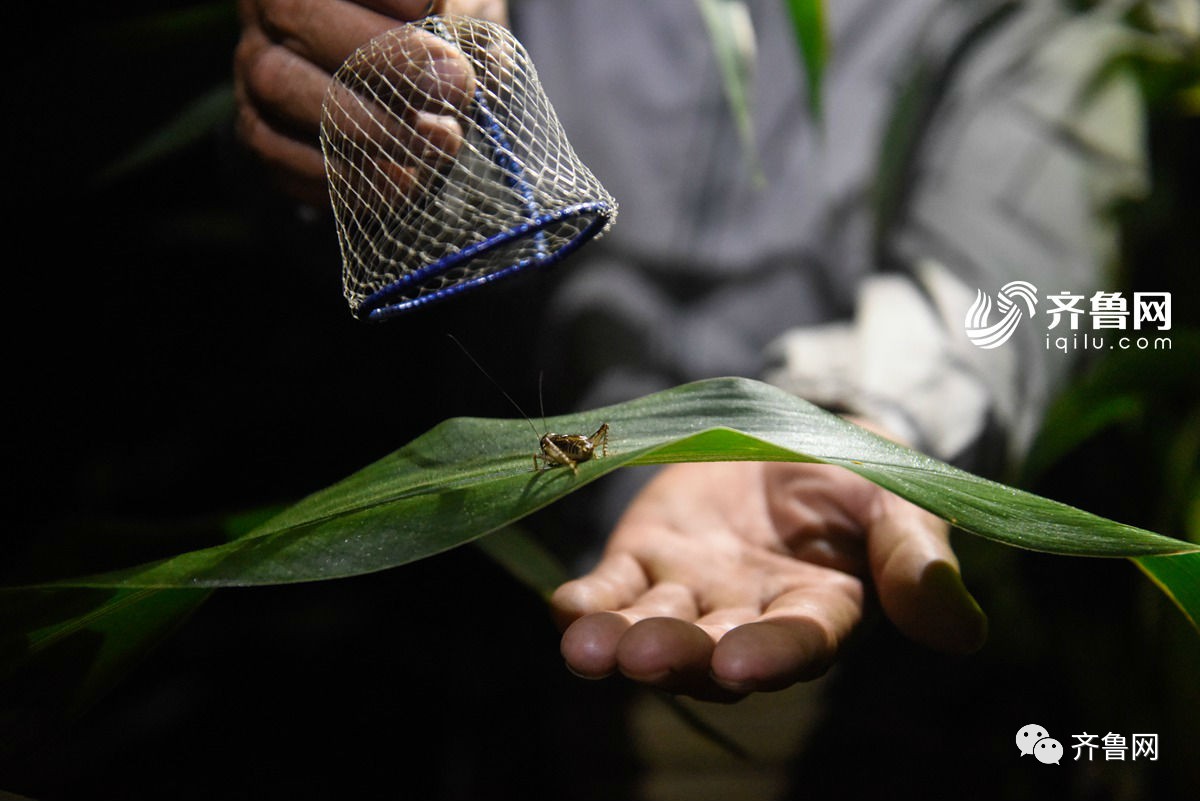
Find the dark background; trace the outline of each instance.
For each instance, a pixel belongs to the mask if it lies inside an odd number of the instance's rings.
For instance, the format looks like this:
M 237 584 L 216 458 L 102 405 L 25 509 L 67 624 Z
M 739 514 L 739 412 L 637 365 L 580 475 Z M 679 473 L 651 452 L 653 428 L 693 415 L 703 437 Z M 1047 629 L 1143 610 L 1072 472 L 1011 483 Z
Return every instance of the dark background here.
M 451 415 L 513 416 L 509 405 L 444 336 L 454 332 L 526 409 L 536 409 L 537 373 L 546 369 L 547 409 L 559 408 L 554 366 L 538 360 L 539 313 L 553 274 L 497 286 L 377 327 L 354 322 L 341 297 L 340 260 L 330 219 L 306 220 L 270 192 L 224 125 L 149 167 L 106 181 L 96 177 L 195 97 L 228 80 L 237 22 L 224 9 L 185 28 L 144 23 L 171 3 L 122 3 L 119 15 L 77 11 L 13 20 L 21 42 L 6 115 L 12 212 L 8 237 L 11 515 L 0 557 L 8 572 L 68 573 L 133 562 L 204 542 L 203 520 L 292 500 L 336 481 Z M 39 798 L 620 798 L 639 769 L 622 723 L 631 688 L 616 680 L 588 684 L 566 673 L 544 604 L 472 548 L 380 574 L 312 585 L 219 592 L 81 718 L 35 731 L 0 760 L 0 788 Z M 970 661 L 949 660 L 908 645 L 880 621 L 865 627 L 833 685 L 835 705 L 809 752 L 796 756 L 797 795 L 826 798 L 915 797 L 953 790 L 979 797 L 1121 798 L 1199 787 L 1195 722 L 1197 643 L 1178 616 L 1129 563 L 1044 557 L 962 540 L 969 584 L 993 619 L 992 643 Z M 1195 364 L 1177 359 L 1144 370 L 1162 383 L 1144 389 L 1145 413 L 1097 436 L 1040 477 L 1034 489 L 1127 522 L 1155 527 L 1183 512 L 1161 509 L 1162 441 L 1195 411 Z M 1196 121 L 1163 114 L 1153 130 L 1160 179 L 1150 203 L 1126 211 L 1127 254 L 1145 288 L 1174 290 L 1177 328 L 1195 323 L 1196 183 Z M 1054 733 L 1158 731 L 1165 751 L 1153 768 L 1057 772 L 1013 759 L 1012 732 L 1034 720 Z M 564 512 L 553 510 L 532 523 L 543 534 L 562 534 Z

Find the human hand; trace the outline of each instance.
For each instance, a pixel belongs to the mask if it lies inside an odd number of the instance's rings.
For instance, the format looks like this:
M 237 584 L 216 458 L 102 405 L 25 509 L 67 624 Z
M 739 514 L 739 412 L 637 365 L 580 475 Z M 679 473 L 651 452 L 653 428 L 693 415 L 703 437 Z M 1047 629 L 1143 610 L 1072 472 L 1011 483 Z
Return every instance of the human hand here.
M 397 25 L 431 14 L 465 14 L 507 24 L 506 0 L 238 0 L 242 34 L 234 58 L 235 91 L 237 102 L 237 134 L 242 143 L 263 163 L 281 190 L 294 199 L 319 207 L 328 205 L 322 156 L 318 143 L 322 103 L 333 72 L 357 47 Z M 430 35 L 431 64 L 444 54 L 447 64 L 462 57 Z M 469 64 L 460 74 L 469 76 Z
M 979 648 L 986 637 L 986 618 L 962 584 L 945 522 L 850 472 L 835 466 L 744 462 L 673 465 L 663 469 L 632 503 L 611 536 L 602 560 L 591 573 L 561 586 L 552 597 L 552 610 L 564 631 L 561 649 L 570 670 L 585 678 L 600 678 L 618 671 L 631 679 L 664 690 L 711 700 L 734 700 L 756 690 L 777 690 L 824 673 L 863 614 L 868 576 L 886 615 L 909 638 L 941 651 L 966 654 Z

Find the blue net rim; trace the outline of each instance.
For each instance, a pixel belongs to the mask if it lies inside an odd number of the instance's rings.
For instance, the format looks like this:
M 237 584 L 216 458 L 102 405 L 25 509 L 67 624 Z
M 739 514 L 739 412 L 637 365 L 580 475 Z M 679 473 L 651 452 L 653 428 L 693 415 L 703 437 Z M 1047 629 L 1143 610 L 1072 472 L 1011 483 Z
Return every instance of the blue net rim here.
M 451 297 L 467 290 L 487 284 L 522 271 L 529 267 L 542 267 L 558 262 L 603 231 L 612 216 L 612 206 L 605 200 L 574 205 L 539 215 L 525 223 L 508 229 L 406 274 L 396 281 L 366 297 L 355 313 L 359 318 L 374 322 L 384 321 L 409 310 Z M 486 254 L 490 250 L 538 233 L 550 226 L 569 218 L 593 215 L 592 221 L 576 235 L 553 251 L 539 253 L 477 277 L 413 298 L 392 302 L 395 295 Z

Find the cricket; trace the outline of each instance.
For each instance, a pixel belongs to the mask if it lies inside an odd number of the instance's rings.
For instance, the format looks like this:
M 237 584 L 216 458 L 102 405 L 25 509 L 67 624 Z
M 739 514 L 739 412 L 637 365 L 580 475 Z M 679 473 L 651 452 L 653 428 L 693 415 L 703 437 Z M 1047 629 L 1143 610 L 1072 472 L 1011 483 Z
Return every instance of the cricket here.
M 533 456 L 535 470 L 544 469 L 557 465 L 569 466 L 574 474 L 578 475 L 578 464 L 594 458 L 597 445 L 601 450 L 601 456 L 607 456 L 608 423 L 604 422 L 593 435 L 547 433 L 541 436 L 539 443 L 541 453 Z
M 597 447 L 601 457 L 607 456 L 609 425 L 604 421 L 593 434 L 563 434 L 547 432 L 538 437 L 540 452 L 533 455 L 533 471 L 541 471 L 558 466 L 569 467 L 574 475 L 578 476 L 578 465 L 597 457 Z M 535 436 L 538 436 L 536 427 L 520 406 L 480 364 L 461 342 L 451 334 L 446 334 L 509 402 L 528 423 Z M 539 377 L 539 406 L 541 403 L 541 383 Z M 544 422 L 544 408 L 542 414 Z

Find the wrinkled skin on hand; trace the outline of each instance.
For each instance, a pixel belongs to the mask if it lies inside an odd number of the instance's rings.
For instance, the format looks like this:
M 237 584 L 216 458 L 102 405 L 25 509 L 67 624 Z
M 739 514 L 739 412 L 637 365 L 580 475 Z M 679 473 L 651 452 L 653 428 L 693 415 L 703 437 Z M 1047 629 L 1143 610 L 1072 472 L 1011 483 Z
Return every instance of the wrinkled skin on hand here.
M 351 53 L 374 37 L 401 24 L 431 14 L 466 14 L 507 25 L 507 5 L 501 0 L 311 0 L 239 0 L 242 33 L 234 57 L 234 69 L 238 138 L 265 167 L 280 189 L 295 200 L 320 208 L 328 207 L 323 162 L 318 140 L 322 103 L 334 72 Z M 422 123 L 442 135 L 444 122 L 431 118 Z M 430 36 L 430 50 L 445 49 L 436 37 Z M 444 134 L 439 140 L 449 152 L 455 146 Z M 457 55 L 447 52 L 447 61 Z
M 589 679 L 618 673 L 649 686 L 709 700 L 733 701 L 753 691 L 775 690 L 821 675 L 834 662 L 844 641 L 862 618 L 869 591 L 874 591 L 885 614 L 909 638 L 948 653 L 968 653 L 978 649 L 986 638 L 986 618 L 963 586 L 944 521 L 842 468 L 813 464 L 709 463 L 666 466 L 631 504 L 610 539 L 602 559 L 593 571 L 558 588 L 552 599 L 553 612 L 564 631 L 561 649 L 570 670 Z

